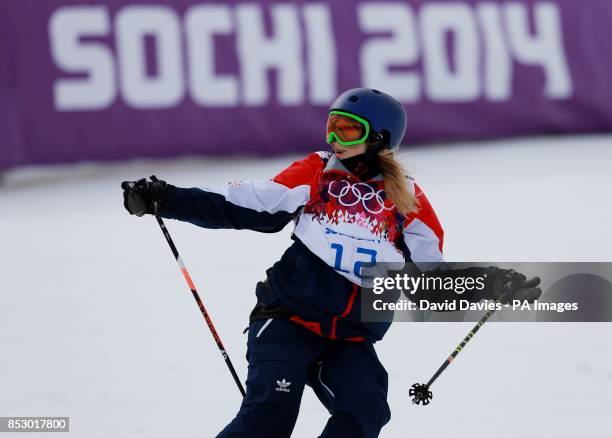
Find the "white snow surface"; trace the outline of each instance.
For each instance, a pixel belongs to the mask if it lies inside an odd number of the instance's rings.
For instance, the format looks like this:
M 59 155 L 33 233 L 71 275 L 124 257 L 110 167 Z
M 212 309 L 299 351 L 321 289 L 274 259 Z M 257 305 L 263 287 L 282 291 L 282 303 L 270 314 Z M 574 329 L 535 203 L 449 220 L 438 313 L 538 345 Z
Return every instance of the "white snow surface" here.
M 272 158 L 203 158 L 21 169 L 7 173 L 0 188 L 0 228 L 2 235 L 0 290 L 0 416 L 70 416 L 72 437 L 213 437 L 231 420 L 239 407 L 240 396 L 153 217 L 136 218 L 123 211 L 120 182 L 154 174 L 178 186 L 215 186 L 234 179 L 269 178 L 299 156 Z M 433 386 L 434 400 L 426 407 L 412 405 L 407 391 L 413 383 L 426 381 L 474 324 L 468 323 L 396 323 L 376 350 L 389 373 L 392 419 L 380 435 L 385 438 L 402 437 L 590 438 L 609 437 L 612 408 L 612 324 L 492 323 L 484 327 Z M 446 230 L 445 254 L 448 261 L 612 261 L 612 135 L 593 136 L 551 137 L 404 148 L 400 157 L 428 196 Z M 254 286 L 290 243 L 291 225 L 278 234 L 261 234 L 249 231 L 209 230 L 169 220 L 168 227 L 242 379 L 246 374 L 244 327 L 255 301 Z M 293 437 L 317 437 L 329 415 L 307 388 Z

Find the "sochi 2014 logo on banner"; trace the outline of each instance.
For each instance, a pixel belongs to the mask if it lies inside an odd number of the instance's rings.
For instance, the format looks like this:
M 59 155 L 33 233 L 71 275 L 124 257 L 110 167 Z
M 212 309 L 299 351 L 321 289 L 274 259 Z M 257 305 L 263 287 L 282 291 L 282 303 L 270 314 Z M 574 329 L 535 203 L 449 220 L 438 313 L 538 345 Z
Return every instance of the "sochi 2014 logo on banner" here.
M 406 104 L 427 101 L 437 103 L 511 101 L 517 91 L 515 79 L 517 65 L 531 66 L 542 75 L 541 96 L 545 99 L 570 99 L 574 92 L 564 42 L 560 5 L 551 1 L 519 2 L 373 2 L 194 3 L 186 8 L 160 3 L 134 4 L 112 1 L 105 4 L 67 5 L 54 10 L 48 20 L 49 51 L 58 73 L 53 80 L 53 106 L 58 111 L 92 111 L 105 109 L 117 102 L 134 109 L 173 108 L 186 101 L 203 108 L 257 107 L 272 104 L 284 106 L 327 105 L 344 87 L 341 83 L 382 88 Z M 350 68 L 340 65 L 340 59 L 350 63 Z M 269 72 L 274 72 L 276 80 L 270 80 Z

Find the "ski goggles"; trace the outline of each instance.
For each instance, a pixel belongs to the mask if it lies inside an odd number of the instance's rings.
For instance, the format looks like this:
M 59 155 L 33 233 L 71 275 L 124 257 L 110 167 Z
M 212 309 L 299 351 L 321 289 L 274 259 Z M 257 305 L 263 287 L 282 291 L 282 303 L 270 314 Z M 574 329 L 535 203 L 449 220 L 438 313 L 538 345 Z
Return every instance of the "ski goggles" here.
M 336 142 L 344 146 L 350 146 L 364 143 L 370 134 L 370 125 L 368 121 L 358 116 L 348 113 L 340 111 L 330 111 L 327 123 L 327 143 L 331 143 Z

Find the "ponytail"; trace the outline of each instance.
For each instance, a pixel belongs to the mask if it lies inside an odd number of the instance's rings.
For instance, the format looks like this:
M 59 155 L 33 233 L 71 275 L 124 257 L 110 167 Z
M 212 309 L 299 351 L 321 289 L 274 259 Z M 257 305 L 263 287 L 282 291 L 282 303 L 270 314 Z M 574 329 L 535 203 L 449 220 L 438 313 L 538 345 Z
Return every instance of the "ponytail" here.
M 378 163 L 383 173 L 385 188 L 385 192 L 387 196 L 394 204 L 399 213 L 403 215 L 407 215 L 418 211 L 418 201 L 414 193 L 408 188 L 407 175 L 400 162 L 394 156 L 393 152 L 387 149 L 378 153 Z

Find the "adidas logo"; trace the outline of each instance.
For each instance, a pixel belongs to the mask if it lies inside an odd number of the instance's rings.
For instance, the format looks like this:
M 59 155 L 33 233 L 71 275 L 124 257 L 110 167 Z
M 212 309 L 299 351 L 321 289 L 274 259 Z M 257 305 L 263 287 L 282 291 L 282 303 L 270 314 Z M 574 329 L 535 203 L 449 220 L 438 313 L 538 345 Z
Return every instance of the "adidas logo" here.
M 274 389 L 278 392 L 290 392 L 290 389 L 287 388 L 291 385 L 291 382 L 287 382 L 284 378 L 282 381 L 278 381 L 278 379 L 276 382 L 278 386 L 278 387 Z

